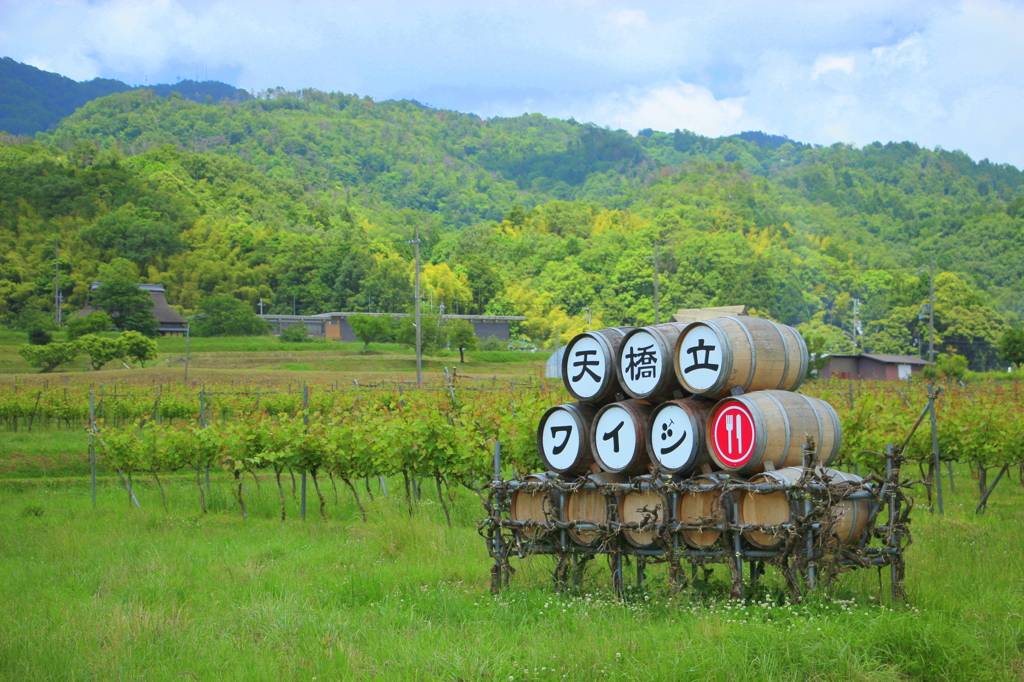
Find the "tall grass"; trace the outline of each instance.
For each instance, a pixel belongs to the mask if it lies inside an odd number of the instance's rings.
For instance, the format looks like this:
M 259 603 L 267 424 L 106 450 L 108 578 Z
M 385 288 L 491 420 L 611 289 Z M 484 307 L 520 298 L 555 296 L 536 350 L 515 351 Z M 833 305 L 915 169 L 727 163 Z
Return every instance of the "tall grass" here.
M 97 510 L 91 510 L 87 482 L 0 482 L 0 678 L 15 680 L 55 679 L 240 680 L 428 679 L 821 680 L 875 679 L 1020 680 L 1024 671 L 1024 518 L 1024 498 L 1016 481 L 997 491 L 987 515 L 974 517 L 970 486 L 961 485 L 942 519 L 918 508 L 914 518 L 915 542 L 908 554 L 909 607 L 891 605 L 873 570 L 848 574 L 829 594 L 788 606 L 777 577 L 770 571 L 761 591 L 742 604 L 725 600 L 725 573 L 719 569 L 708 584 L 672 597 L 663 567 L 650 567 L 648 582 L 623 605 L 612 601 L 603 560 L 593 562 L 579 591 L 558 594 L 550 585 L 550 558 L 518 559 L 512 586 L 496 598 L 488 593 L 489 560 L 474 524 L 483 512 L 473 496 L 460 496 L 450 530 L 436 501 L 424 498 L 410 516 L 393 480 L 390 500 L 367 501 L 370 522 L 364 524 L 344 490 L 337 501 L 326 483 L 329 519 L 321 520 L 312 498 L 303 523 L 286 480 L 288 520 L 282 523 L 274 480 L 246 481 L 249 520 L 240 519 L 228 479 L 214 475 L 209 514 L 199 514 L 196 484 L 185 477 L 167 482 L 168 512 L 164 513 L 155 485 L 136 483 L 143 510 L 132 510 L 124 490 L 111 481 L 101 485 Z

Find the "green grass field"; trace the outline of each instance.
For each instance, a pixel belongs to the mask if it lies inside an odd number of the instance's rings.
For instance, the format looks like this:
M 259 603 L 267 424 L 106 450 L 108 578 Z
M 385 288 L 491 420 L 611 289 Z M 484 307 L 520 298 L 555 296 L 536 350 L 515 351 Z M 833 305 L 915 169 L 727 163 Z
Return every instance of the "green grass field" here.
M 260 337 L 191 338 L 189 350 L 189 381 L 281 382 L 294 379 L 331 384 L 340 373 L 362 382 L 415 380 L 415 353 L 411 348 L 391 343 L 371 344 L 366 354 L 362 343 L 347 343 L 318 339 L 302 343 L 283 343 L 275 337 Z M 159 356 L 146 367 L 125 368 L 119 361 L 111 361 L 100 371 L 93 371 L 84 355 L 48 374 L 39 374 L 18 353 L 18 348 L 27 342 L 27 333 L 0 330 L 0 375 L 18 376 L 21 381 L 54 383 L 66 381 L 99 383 L 145 381 L 166 381 L 184 378 L 186 343 L 185 338 L 158 338 Z M 447 368 L 457 368 L 459 374 L 512 377 L 542 372 L 549 352 L 471 351 L 465 354 L 466 362 L 461 364 L 458 351 L 439 351 L 423 358 L 423 369 L 425 380 L 438 380 Z
M 345 680 L 350 679 L 577 680 L 1020 680 L 1024 678 L 1024 497 L 1018 481 L 1002 481 L 985 516 L 973 515 L 974 490 L 964 475 L 942 518 L 919 507 L 913 517 L 914 542 L 908 554 L 909 607 L 889 604 L 887 578 L 870 569 L 844 576 L 834 590 L 799 605 L 786 605 L 778 577 L 769 569 L 763 590 L 746 603 L 728 602 L 722 568 L 708 585 L 671 597 L 663 567 L 650 567 L 646 587 L 621 605 L 612 600 L 605 562 L 594 561 L 580 591 L 558 594 L 550 586 L 551 559 L 514 560 L 513 586 L 496 597 L 489 594 L 489 561 L 475 523 L 483 511 L 473 495 L 460 493 L 450 530 L 431 491 L 409 516 L 399 480 L 390 482 L 392 499 L 368 502 L 369 523 L 362 523 L 346 489 L 337 500 L 325 481 L 329 518 L 321 520 L 311 489 L 307 520 L 302 522 L 286 479 L 288 521 L 282 522 L 273 478 L 246 482 L 250 519 L 242 520 L 224 474 L 214 475 L 208 515 L 200 514 L 195 481 L 185 476 L 166 481 L 169 513 L 151 481 L 135 483 L 143 510 L 133 510 L 115 478 L 101 481 L 97 509 L 91 509 L 87 480 L 0 481 L 0 678 L 7 680 Z

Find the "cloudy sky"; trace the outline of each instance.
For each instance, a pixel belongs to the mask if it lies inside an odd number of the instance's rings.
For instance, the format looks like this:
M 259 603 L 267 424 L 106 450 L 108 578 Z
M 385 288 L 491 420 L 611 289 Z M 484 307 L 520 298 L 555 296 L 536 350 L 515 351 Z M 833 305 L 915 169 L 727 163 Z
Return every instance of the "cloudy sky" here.
M 0 54 L 80 80 L 106 76 L 139 85 L 193 78 L 221 80 L 246 89 L 317 87 L 385 99 L 404 98 L 488 117 L 535 112 L 633 131 L 687 129 L 713 136 L 757 129 L 819 144 L 910 140 L 925 146 L 965 150 L 972 158 L 1024 166 L 1024 0 L 908 1 L 846 0 L 667 1 L 615 0 L 291 0 L 0 0 Z

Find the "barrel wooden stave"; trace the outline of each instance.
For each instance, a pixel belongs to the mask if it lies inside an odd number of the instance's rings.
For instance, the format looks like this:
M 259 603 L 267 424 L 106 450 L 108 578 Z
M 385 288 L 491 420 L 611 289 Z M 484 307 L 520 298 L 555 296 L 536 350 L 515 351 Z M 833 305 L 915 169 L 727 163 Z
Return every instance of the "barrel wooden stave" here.
M 794 516 L 803 514 L 803 510 L 784 491 L 765 494 L 746 492 L 740 493 L 739 506 L 740 523 L 744 525 L 774 525 L 790 522 Z M 870 516 L 871 502 L 867 499 L 846 499 L 838 502 L 830 507 L 829 513 L 833 521 L 831 532 L 838 544 L 851 544 L 857 541 L 865 530 Z M 759 474 L 749 479 L 751 484 L 760 483 L 795 484 L 804 473 L 804 467 L 788 467 L 778 470 Z M 743 538 L 756 548 L 769 550 L 777 548 L 784 540 L 784 536 L 760 530 L 743 531 Z M 858 484 L 864 480 L 857 475 L 832 469 L 822 469 L 821 473 L 829 485 Z
M 643 524 L 645 520 L 643 509 L 645 508 L 657 515 L 653 522 L 659 525 L 664 524 L 670 514 L 668 501 L 665 495 L 653 490 L 634 490 L 622 496 L 619 503 L 619 518 L 622 523 L 638 523 Z M 655 530 L 646 531 L 624 530 L 622 535 L 630 545 L 641 548 L 647 548 L 654 544 Z M 637 477 L 633 482 L 649 482 L 654 479 L 650 476 Z
M 606 524 L 612 521 L 612 514 L 607 497 L 600 490 L 581 489 L 574 492 L 567 493 L 564 505 L 564 522 L 569 523 L 574 521 L 598 524 Z M 567 532 L 570 538 L 579 545 L 592 546 L 598 540 L 598 531 L 570 528 Z M 599 484 L 608 483 L 624 483 L 628 479 L 623 476 L 605 473 L 600 474 L 591 474 L 586 478 L 590 482 Z M 620 495 L 615 497 L 612 502 L 613 507 L 618 507 Z
M 595 461 L 602 471 L 615 474 L 634 475 L 648 473 L 650 460 L 647 454 L 646 437 L 647 425 L 654 407 L 644 401 L 626 400 L 605 405 L 596 415 L 591 427 L 591 448 Z M 605 441 L 601 419 L 609 412 L 617 409 L 623 409 L 627 416 L 625 424 L 621 429 L 629 429 L 633 437 L 633 448 L 627 451 L 623 445 L 623 453 L 617 456 L 617 463 L 613 463 L 606 457 L 602 455 L 602 447 Z
M 647 423 L 646 440 L 648 455 L 652 463 L 660 472 L 687 476 L 701 468 L 705 464 L 717 468 L 708 449 L 705 429 L 716 402 L 694 396 L 688 398 L 663 402 L 654 409 Z M 687 416 L 690 442 L 685 444 L 687 460 L 680 463 L 678 457 L 659 454 L 662 433 L 655 433 L 658 414 L 678 406 Z
M 676 518 L 681 523 L 699 523 L 701 519 L 711 518 L 720 519 L 720 499 L 722 494 L 720 490 L 681 493 L 677 496 L 676 507 Z M 707 530 L 683 530 L 680 535 L 686 544 L 695 549 L 705 549 L 713 545 L 721 536 L 721 531 L 714 529 Z M 712 484 L 723 483 L 731 478 L 727 474 L 719 473 L 701 475 L 690 479 L 687 483 Z
M 546 411 L 539 421 L 536 440 L 539 455 L 543 463 L 549 470 L 560 474 L 573 475 L 580 475 L 590 472 L 595 460 L 591 448 L 590 429 L 598 410 L 594 406 L 581 403 L 572 403 L 555 406 Z M 577 430 L 579 450 L 574 460 L 567 464 L 549 455 L 544 445 L 544 431 L 550 418 L 559 411 L 565 411 L 572 420 L 573 425 Z
M 794 328 L 762 318 L 741 316 L 737 317 L 721 317 L 689 324 L 678 337 L 672 354 L 674 371 L 681 386 L 689 392 L 713 398 L 727 397 L 735 386 L 746 392 L 761 390 L 796 390 L 806 375 L 809 360 L 808 351 L 802 337 Z M 706 387 L 687 380 L 687 368 L 693 360 L 685 356 L 684 341 L 690 331 L 703 327 L 713 332 L 721 348 L 722 356 L 717 380 Z
M 536 492 L 528 492 L 518 488 L 512 493 L 510 505 L 510 520 L 520 522 L 535 522 L 546 523 L 548 519 L 544 512 L 546 508 L 551 512 L 556 512 L 550 506 L 550 498 L 548 493 Z M 542 472 L 523 477 L 523 482 L 536 482 L 541 483 L 556 480 L 558 476 L 553 472 Z M 541 532 L 538 528 L 525 528 L 515 531 L 521 538 L 531 540 Z
M 828 403 L 816 398 L 786 391 L 768 390 L 754 392 L 722 400 L 715 407 L 707 424 L 709 450 L 716 464 L 722 469 L 744 475 L 754 474 L 765 469 L 766 461 L 771 461 L 776 469 L 803 465 L 803 450 L 808 434 L 814 439 L 816 451 L 815 463 L 827 466 L 835 460 L 841 446 L 841 424 L 837 413 Z M 733 403 L 740 403 L 748 409 L 753 417 L 756 436 L 753 451 L 747 463 L 737 466 L 726 461 L 718 451 L 713 435 L 715 420 L 723 409 Z
M 563 382 L 568 392 L 581 403 L 599 405 L 615 400 L 617 395 L 625 393 L 619 382 L 619 376 L 617 364 L 622 341 L 628 333 L 632 331 L 633 327 L 610 327 L 578 334 L 570 340 L 563 355 L 561 367 Z M 600 386 L 595 393 L 588 395 L 578 393 L 569 379 L 579 371 L 571 365 L 571 352 L 575 344 L 582 339 L 591 339 L 603 356 L 605 369 Z

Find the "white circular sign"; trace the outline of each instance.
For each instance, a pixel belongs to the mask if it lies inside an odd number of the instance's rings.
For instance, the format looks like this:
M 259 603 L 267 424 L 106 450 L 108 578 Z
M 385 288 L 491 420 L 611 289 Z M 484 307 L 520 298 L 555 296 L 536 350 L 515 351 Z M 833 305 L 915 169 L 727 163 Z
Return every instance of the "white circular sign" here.
M 619 406 L 613 405 L 604 409 L 592 428 L 592 439 L 596 447 L 596 452 L 604 464 L 611 469 L 623 469 L 631 462 L 636 448 L 636 429 L 629 411 Z
M 688 412 L 674 403 L 666 403 L 656 411 L 651 423 L 651 441 L 655 458 L 665 469 L 674 470 L 682 469 L 689 464 L 696 449 L 695 443 L 696 433 Z
M 541 445 L 544 457 L 553 470 L 564 470 L 570 468 L 578 460 L 581 450 L 581 440 L 578 426 L 572 414 L 563 407 L 558 407 L 549 413 L 540 425 L 541 433 Z
M 600 344 L 591 336 L 582 336 L 574 339 L 566 349 L 566 356 L 565 377 L 571 389 L 579 399 L 586 400 L 598 394 L 604 383 L 607 370 L 607 360 Z
M 658 342 L 649 332 L 641 330 L 630 335 L 625 341 L 620 351 L 620 373 L 623 384 L 633 395 L 640 396 L 648 395 L 654 391 L 664 371 L 664 361 Z
M 697 325 L 687 331 L 678 347 L 679 351 L 677 363 L 682 374 L 681 378 L 685 385 L 697 392 L 708 390 L 718 381 L 722 371 L 722 343 L 715 331 L 706 325 Z

